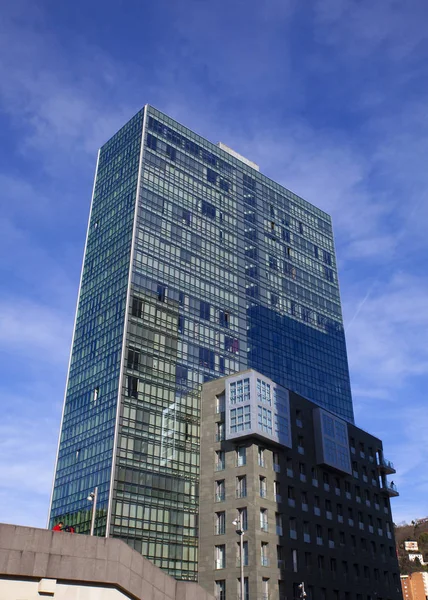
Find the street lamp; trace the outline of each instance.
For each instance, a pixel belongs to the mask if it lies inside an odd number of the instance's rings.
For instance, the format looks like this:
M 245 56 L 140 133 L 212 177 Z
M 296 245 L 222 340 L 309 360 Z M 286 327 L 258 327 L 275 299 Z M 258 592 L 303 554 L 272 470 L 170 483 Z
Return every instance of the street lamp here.
M 244 597 L 244 589 L 245 591 L 244 584 L 244 543 L 243 539 L 244 535 L 244 530 L 241 521 L 241 514 L 232 522 L 236 528 L 236 532 L 240 537 L 240 584 L 241 600 L 245 600 Z
M 92 509 L 90 533 L 91 537 L 92 536 L 94 535 L 95 521 L 97 502 L 98 491 L 98 487 L 96 486 L 93 491 L 89 494 L 87 500 L 93 502 Z

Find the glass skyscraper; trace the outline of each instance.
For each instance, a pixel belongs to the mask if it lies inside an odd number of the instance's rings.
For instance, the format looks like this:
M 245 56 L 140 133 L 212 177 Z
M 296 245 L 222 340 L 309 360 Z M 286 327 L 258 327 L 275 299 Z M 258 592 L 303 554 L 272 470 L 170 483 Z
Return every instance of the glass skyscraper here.
M 199 446 L 199 388 L 203 382 L 251 367 L 285 387 L 354 422 L 331 221 L 327 214 L 260 173 L 257 166 L 221 144 L 215 145 L 147 105 L 99 150 L 75 324 L 50 513 L 51 524 L 61 519 L 75 525 L 79 531 L 88 531 L 91 507 L 86 497 L 98 486 L 96 533 L 121 538 L 178 579 L 196 580 Z

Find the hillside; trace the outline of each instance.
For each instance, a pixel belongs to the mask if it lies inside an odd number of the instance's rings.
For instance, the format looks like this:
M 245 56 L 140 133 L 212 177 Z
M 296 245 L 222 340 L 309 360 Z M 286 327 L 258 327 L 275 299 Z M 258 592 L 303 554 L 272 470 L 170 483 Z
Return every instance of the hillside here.
M 428 565 L 422 565 L 418 560 L 412 561 L 408 558 L 409 552 L 405 548 L 405 541 L 414 541 L 418 543 L 418 550 L 410 551 L 411 553 L 422 554 L 424 562 L 428 562 L 428 518 L 416 520 L 408 525 L 395 526 L 395 535 L 397 547 L 397 551 L 401 574 L 409 574 L 416 571 L 428 571 Z

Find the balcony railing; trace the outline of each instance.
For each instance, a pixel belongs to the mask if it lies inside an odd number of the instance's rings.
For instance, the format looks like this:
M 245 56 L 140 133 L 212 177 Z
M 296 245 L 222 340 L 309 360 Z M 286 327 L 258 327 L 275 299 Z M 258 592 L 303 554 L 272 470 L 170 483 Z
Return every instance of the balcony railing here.
M 396 485 L 392 482 L 383 482 L 381 490 L 382 492 L 387 494 L 391 497 L 394 497 L 399 495 L 398 489 L 397 489 Z
M 377 465 L 379 470 L 384 472 L 386 474 L 392 474 L 396 473 L 395 467 L 394 466 L 392 462 L 382 457 L 382 458 L 378 460 L 378 464 Z

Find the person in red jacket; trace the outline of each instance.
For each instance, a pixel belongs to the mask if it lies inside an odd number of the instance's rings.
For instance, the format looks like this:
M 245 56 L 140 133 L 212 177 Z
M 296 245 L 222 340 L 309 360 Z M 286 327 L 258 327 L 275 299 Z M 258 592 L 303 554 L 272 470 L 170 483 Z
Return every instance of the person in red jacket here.
M 53 528 L 53 531 L 62 531 L 64 526 L 63 522 L 61 522 L 57 523 Z

